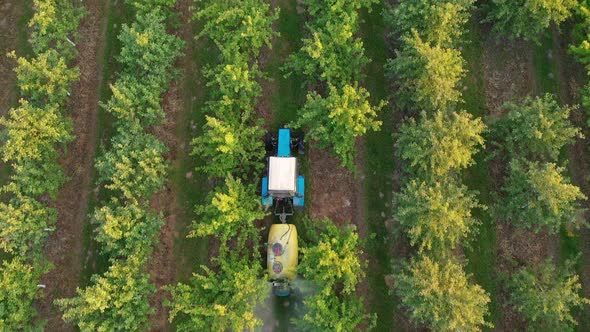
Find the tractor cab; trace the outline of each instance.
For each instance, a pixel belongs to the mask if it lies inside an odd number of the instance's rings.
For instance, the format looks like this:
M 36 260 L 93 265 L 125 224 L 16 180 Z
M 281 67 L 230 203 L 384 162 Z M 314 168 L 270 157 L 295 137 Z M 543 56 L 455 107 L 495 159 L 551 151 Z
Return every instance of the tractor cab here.
M 303 209 L 304 205 L 304 191 L 305 183 L 304 176 L 298 175 L 297 158 L 291 155 L 292 148 L 297 148 L 300 154 L 303 153 L 303 141 L 302 137 L 291 138 L 291 129 L 283 128 L 279 130 L 278 139 L 271 137 L 267 137 L 267 153 L 269 153 L 268 162 L 267 173 L 262 180 L 262 204 L 266 210 L 274 206 L 274 214 L 279 217 L 282 223 L 286 223 L 286 217 L 293 215 L 294 209 Z

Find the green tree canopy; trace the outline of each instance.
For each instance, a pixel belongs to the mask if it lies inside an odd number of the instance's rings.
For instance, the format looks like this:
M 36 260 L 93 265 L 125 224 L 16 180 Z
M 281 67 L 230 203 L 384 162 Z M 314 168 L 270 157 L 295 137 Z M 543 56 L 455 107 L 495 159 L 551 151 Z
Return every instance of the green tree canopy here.
M 394 6 L 388 6 L 384 13 L 387 24 L 391 27 L 395 36 L 410 36 L 412 30 L 416 30 L 418 34 L 425 42 L 444 47 L 454 47 L 461 39 L 465 31 L 465 26 L 469 19 L 470 12 L 473 7 L 474 0 L 404 0 Z
M 13 183 L 2 188 L 2 192 L 11 196 L 8 203 L 0 202 L 0 249 L 19 257 L 30 257 L 30 255 L 37 256 L 42 253 L 43 245 L 44 241 L 48 234 L 45 230 L 55 223 L 57 216 L 57 211 L 51 208 L 31 197 L 21 193 L 16 185 Z
M 474 192 L 468 191 L 467 187 L 456 183 L 450 179 L 444 179 L 439 182 L 431 183 L 412 180 L 404 188 L 401 193 L 396 195 L 396 210 L 395 217 L 400 223 L 406 229 L 412 245 L 417 245 L 420 253 L 427 251 L 442 254 L 447 254 L 458 246 L 463 239 L 476 232 L 476 228 L 479 223 L 472 215 L 471 210 L 482 206 L 477 203 Z
M 210 116 L 206 116 L 206 123 L 204 126 L 203 134 L 194 139 L 191 143 L 193 147 L 192 155 L 196 155 L 205 160 L 204 164 L 198 168 L 206 173 L 211 178 L 221 178 L 230 173 L 238 177 L 249 175 L 261 171 L 262 166 L 260 161 L 264 158 L 264 151 L 263 142 L 261 138 L 263 133 L 261 128 L 257 126 L 253 126 L 243 123 L 235 123 L 235 121 L 225 121 Z
M 95 239 L 102 244 L 102 252 L 110 254 L 112 258 L 128 257 L 133 256 L 137 257 L 143 261 L 148 259 L 152 251 L 152 247 L 157 240 L 156 236 L 160 227 L 164 222 L 160 216 L 146 211 L 145 207 L 134 204 L 122 205 L 118 200 L 113 199 L 111 203 L 98 208 L 94 212 L 94 220 L 98 225 Z
M 387 104 L 382 101 L 377 107 L 369 104 L 369 94 L 367 90 L 355 84 L 354 86 L 347 85 L 340 89 L 330 85 L 328 97 L 324 98 L 315 92 L 308 94 L 306 103 L 298 118 L 292 125 L 296 128 L 307 128 L 306 139 L 317 141 L 320 147 L 332 146 L 336 155 L 340 158 L 343 166 L 354 169 L 354 162 L 356 137 L 364 135 L 369 130 L 378 130 L 381 125 L 381 121 L 376 120 L 378 112 Z
M 228 175 L 225 180 L 225 184 L 220 186 L 210 193 L 207 203 L 203 205 L 197 206 L 196 211 L 199 217 L 198 221 L 193 222 L 193 230 L 188 237 L 215 235 L 224 242 L 225 242 L 239 235 L 242 243 L 249 237 L 259 234 L 254 224 L 256 220 L 263 219 L 266 214 L 262 209 L 259 197 L 256 193 L 256 185 L 244 185 L 241 180 Z
M 541 160 L 557 160 L 562 147 L 573 142 L 576 137 L 582 137 L 581 130 L 573 126 L 569 119 L 571 113 L 574 109 L 568 106 L 563 107 L 558 104 L 553 95 L 547 93 L 544 97 L 528 97 L 519 103 L 510 102 L 503 105 L 509 111 L 505 117 L 498 122 L 498 135 L 512 157 L 518 157 Z
M 299 52 L 292 55 L 287 68 L 294 72 L 301 73 L 308 77 L 310 81 L 319 80 L 338 87 L 349 84 L 354 80 L 361 79 L 361 70 L 370 61 L 364 54 L 363 44 L 361 38 L 352 38 L 354 29 L 350 24 L 340 22 L 331 24 L 314 30 L 311 37 L 303 39 L 303 46 Z
M 331 331 L 346 332 L 359 331 L 361 324 L 365 324 L 371 329 L 375 324 L 376 315 L 365 314 L 365 306 L 362 300 L 354 295 L 349 295 L 342 297 L 335 296 L 330 289 L 325 289 L 304 300 L 306 314 L 301 318 L 293 321 L 298 331 L 308 331 L 312 332 L 319 331 Z
M 207 111 L 217 117 L 227 120 L 231 119 L 244 121 L 253 117 L 255 109 L 254 106 L 261 95 L 262 90 L 257 80 L 263 77 L 263 73 L 259 69 L 257 65 L 250 66 L 246 60 L 242 60 L 229 64 L 221 64 L 205 71 L 205 75 L 209 80 L 207 86 L 211 88 L 213 101 L 207 102 Z
M 130 26 L 124 24 L 118 38 L 122 42 L 122 47 L 117 60 L 123 65 L 123 73 L 127 74 L 135 78 L 140 78 L 144 81 L 153 81 L 148 85 L 162 87 L 158 94 L 165 92 L 167 81 L 172 78 L 173 72 L 171 69 L 175 61 L 182 53 L 181 51 L 184 46 L 184 42 L 176 36 L 167 33 L 165 21 L 165 16 L 159 10 L 154 10 L 146 13 L 141 13 L 137 15 L 135 20 Z
M 43 273 L 47 272 L 45 268 L 28 264 L 17 258 L 3 261 L 0 270 L 0 331 L 42 331 L 42 327 L 33 321 L 37 314 L 33 302 L 40 295 L 37 284 L 39 279 Z
M 487 304 L 491 301 L 488 295 L 479 285 L 470 283 L 469 278 L 458 263 L 451 260 L 437 262 L 424 255 L 420 259 L 416 259 L 401 273 L 395 276 L 395 288 L 403 303 L 410 311 L 410 319 L 415 322 L 424 324 L 434 331 L 480 331 L 484 326 L 492 326 L 484 320 L 488 312 Z
M 66 180 L 63 170 L 58 162 L 58 154 L 43 155 L 41 160 L 24 160 L 12 165 L 14 172 L 10 178 L 23 194 L 36 197 L 47 194 L 53 199 L 57 198 L 58 191 L 61 186 Z
M 141 270 L 140 263 L 135 257 L 130 259 L 115 261 L 104 275 L 94 275 L 91 280 L 92 285 L 84 289 L 77 288 L 76 297 L 56 300 L 55 304 L 64 312 L 63 319 L 76 325 L 83 332 L 97 331 L 101 332 L 120 331 L 132 331 L 149 330 L 149 321 L 148 316 L 152 311 L 148 299 L 155 291 L 155 287 L 149 282 L 149 275 Z
M 203 27 L 197 38 L 208 37 L 218 46 L 224 59 L 229 62 L 233 62 L 243 56 L 245 61 L 257 55 L 261 47 L 265 45 L 270 48 L 272 39 L 277 33 L 273 31 L 272 24 L 279 18 L 279 9 L 272 11 L 269 4 L 261 0 L 230 0 L 226 1 L 208 0 L 197 0 L 197 5 L 199 9 L 193 17 L 203 23 Z
M 494 26 L 493 31 L 513 38 L 523 38 L 529 40 L 538 41 L 540 35 L 545 32 L 550 25 L 554 24 L 558 25 L 571 16 L 578 2 L 577 0 L 492 0 L 486 21 L 493 22 Z
M 587 199 L 577 186 L 570 184 L 569 180 L 562 173 L 566 170 L 552 163 L 544 163 L 520 161 L 516 159 L 511 162 L 509 168 L 509 175 L 503 188 L 505 198 L 500 209 L 504 217 L 518 226 L 532 229 L 537 232 L 546 229 L 553 233 L 557 233 L 563 225 L 575 221 L 579 218 L 578 214 L 582 211 L 579 201 Z
M 226 257 L 214 260 L 219 264 L 219 271 L 216 272 L 205 266 L 201 266 L 203 273 L 194 273 L 188 284 L 181 283 L 167 287 L 172 296 L 173 301 L 165 304 L 170 307 L 170 314 L 169 318 L 172 323 L 176 317 L 186 319 L 179 319 L 176 326 L 179 331 L 236 331 L 253 330 L 262 323 L 256 316 L 254 311 L 257 305 L 262 302 L 267 295 L 268 288 L 265 281 L 261 278 L 262 268 L 258 260 L 253 262 L 246 259 L 238 259 L 234 257 Z
M 461 56 L 459 49 L 447 48 L 424 41 L 414 29 L 411 35 L 403 37 L 404 46 L 397 52 L 395 59 L 389 59 L 386 68 L 387 74 L 400 86 L 397 93 L 398 103 L 407 108 L 429 111 L 440 110 L 447 110 L 458 103 L 461 99 L 460 82 L 464 76 L 466 71 L 464 67 L 465 62 Z
M 299 330 L 306 331 L 357 331 L 362 324 L 370 327 L 374 325 L 376 316 L 366 313 L 362 297 L 357 296 L 356 286 L 365 275 L 366 262 L 361 258 L 363 253 L 355 225 L 350 225 L 340 228 L 335 225 L 328 218 L 319 220 L 306 220 L 313 225 L 310 240 L 311 244 L 301 249 L 303 257 L 299 265 L 298 270 L 304 277 L 318 285 L 320 289 L 316 294 L 304 300 L 305 312 L 304 316 L 293 321 Z
M 64 55 L 69 59 L 73 59 L 76 53 L 76 48 L 66 39 L 69 37 L 73 39 L 77 34 L 77 32 L 81 18 L 86 14 L 82 7 L 75 7 L 71 1 L 67 0 L 33 0 L 33 6 L 35 13 L 28 24 L 31 29 L 30 43 L 36 53 L 41 53 L 51 48 L 55 48 L 60 54 Z
M 78 68 L 68 68 L 65 59 L 55 50 L 49 49 L 28 60 L 22 57 L 17 58 L 18 65 L 15 69 L 17 77 L 17 83 L 20 90 L 23 95 L 28 101 L 37 106 L 42 106 L 48 104 L 62 105 L 67 98 L 72 83 L 78 80 L 80 72 Z M 13 51 L 9 56 L 15 58 L 17 57 Z
M 127 131 L 119 131 L 112 140 L 112 147 L 102 156 L 97 158 L 96 165 L 99 175 L 99 181 L 108 183 L 104 187 L 114 191 L 121 192 L 124 197 L 132 201 L 136 201 L 149 198 L 157 191 L 161 189 L 166 179 L 167 165 L 163 155 L 167 150 L 165 145 L 154 136 L 139 129 Z
M 590 2 L 587 0 L 581 0 L 576 8 L 579 17 L 579 21 L 574 32 L 574 38 L 579 40 L 579 45 L 571 44 L 569 45 L 569 49 L 576 59 L 579 62 L 586 66 L 586 70 L 590 72 Z
M 362 250 L 360 246 L 358 235 L 354 226 L 350 226 L 343 228 L 339 228 L 327 219 L 313 221 L 322 225 L 318 243 L 312 246 L 300 249 L 304 258 L 298 268 L 300 273 L 307 279 L 314 281 L 324 288 L 331 288 L 335 287 L 342 290 L 343 293 L 350 294 L 354 294 L 359 281 L 364 275 L 363 268 L 366 263 L 361 260 Z
M 529 323 L 528 331 L 539 331 L 539 330 L 556 332 L 561 331 L 571 331 L 577 323 L 572 315 L 572 310 L 590 304 L 590 300 L 580 295 L 582 287 L 578 275 L 574 274 L 570 263 L 566 263 L 565 267 L 558 268 L 549 261 L 530 267 L 523 268 L 511 277 L 508 284 L 511 296 L 510 301 L 514 307 Z
M 473 164 L 473 157 L 477 150 L 485 144 L 482 136 L 485 126 L 479 118 L 474 119 L 472 115 L 464 111 L 448 113 L 438 111 L 432 117 L 423 113 L 418 123 L 412 118 L 402 126 L 397 144 L 402 159 L 409 161 L 411 166 L 422 179 L 427 179 L 446 175 L 453 171 L 458 171 Z
M 340 88 L 355 81 L 362 80 L 361 70 L 369 61 L 364 54 L 362 39 L 355 37 L 358 26 L 358 11 L 362 8 L 368 8 L 378 0 L 311 0 L 304 3 L 308 13 L 312 18 L 308 21 L 307 25 L 310 30 L 310 37 L 303 39 L 303 45 L 299 52 L 292 55 L 286 69 L 303 74 L 312 82 L 322 81 Z
M 0 125 L 5 126 L 3 153 L 2 159 L 6 162 L 12 161 L 17 162 L 32 160 L 42 160 L 44 154 L 48 154 L 52 155 L 56 154 L 55 145 L 59 143 L 63 144 L 73 140 L 74 137 L 70 134 L 71 130 L 71 122 L 66 120 L 61 116 L 57 106 L 53 105 L 45 105 L 44 108 L 38 108 L 27 101 L 21 98 L 19 107 L 15 109 L 10 110 L 9 118 L 0 118 Z
M 123 127 L 141 126 L 142 127 L 159 124 L 164 118 L 164 112 L 160 104 L 160 95 L 164 87 L 160 87 L 152 81 L 140 81 L 136 77 L 122 74 L 119 78 L 110 88 L 113 95 L 106 104 L 102 104 L 103 108 L 113 115 L 118 120 L 117 125 Z

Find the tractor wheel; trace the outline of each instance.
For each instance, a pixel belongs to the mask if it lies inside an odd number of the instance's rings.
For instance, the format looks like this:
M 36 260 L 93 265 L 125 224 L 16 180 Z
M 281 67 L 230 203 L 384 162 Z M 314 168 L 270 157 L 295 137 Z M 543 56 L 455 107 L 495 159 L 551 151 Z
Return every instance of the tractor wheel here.
M 265 144 L 265 148 L 267 155 L 268 156 L 272 155 L 274 150 L 273 139 L 272 135 L 270 133 L 266 133 L 264 138 Z
M 298 152 L 298 154 L 303 155 L 305 151 L 304 138 L 304 134 L 302 130 L 298 130 L 294 133 L 294 137 L 296 137 L 297 141 L 296 147 Z

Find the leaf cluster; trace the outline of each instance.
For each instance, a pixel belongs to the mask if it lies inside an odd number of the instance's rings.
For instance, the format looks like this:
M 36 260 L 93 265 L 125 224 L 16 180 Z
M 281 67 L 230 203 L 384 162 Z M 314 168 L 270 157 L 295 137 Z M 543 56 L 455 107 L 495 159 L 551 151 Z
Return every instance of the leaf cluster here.
M 215 260 L 220 264 L 217 272 L 205 266 L 201 266 L 202 273 L 194 273 L 188 284 L 182 283 L 168 287 L 173 301 L 165 303 L 170 307 L 170 322 L 179 316 L 177 327 L 178 331 L 236 331 L 253 330 L 262 323 L 254 314 L 255 307 L 264 300 L 268 289 L 265 280 L 258 278 L 262 272 L 262 267 L 258 261 L 254 262 L 233 256 Z
M 521 38 L 538 42 L 541 35 L 547 31 L 551 24 L 558 25 L 570 17 L 578 4 L 578 0 L 492 0 L 490 6 L 486 21 L 494 23 L 493 32 L 513 38 Z
M 560 106 L 553 95 L 547 94 L 540 97 L 527 97 L 519 102 L 507 102 L 503 106 L 508 112 L 503 118 L 494 124 L 496 134 L 511 158 L 520 158 L 543 161 L 556 161 L 563 147 L 573 143 L 575 139 L 583 137 L 580 128 L 575 127 L 570 121 L 570 115 L 577 109 L 566 106 Z
M 228 175 L 225 180 L 225 184 L 218 187 L 210 193 L 206 204 L 197 206 L 195 210 L 202 222 L 193 224 L 193 230 L 188 237 L 216 235 L 224 244 L 235 237 L 239 237 L 237 247 L 245 245 L 245 241 L 251 238 L 256 238 L 258 232 L 254 224 L 255 221 L 263 219 L 266 214 L 262 209 L 260 204 L 255 185 L 249 185 L 243 184 L 241 180 Z
M 383 13 L 385 22 L 391 29 L 391 36 L 397 38 L 412 35 L 414 30 L 424 42 L 434 45 L 451 48 L 456 46 L 462 39 L 465 32 L 465 28 L 470 16 L 470 12 L 474 7 L 474 0 L 405 0 L 394 6 L 388 5 Z
M 147 316 L 154 311 L 150 307 L 148 299 L 156 290 L 150 281 L 149 274 L 143 271 L 139 260 L 134 258 L 127 260 L 120 260 L 115 262 L 104 275 L 94 275 L 91 279 L 91 285 L 83 289 L 78 288 L 74 297 L 56 300 L 56 304 L 64 313 L 64 320 L 75 323 L 81 331 L 133 331 L 146 330 L 149 324 Z
M 570 183 L 564 175 L 565 169 L 553 163 L 544 163 L 525 161 L 514 159 L 509 166 L 509 174 L 504 187 L 502 188 L 506 196 L 502 204 L 502 215 L 508 220 L 521 227 L 532 229 L 537 232 L 546 229 L 552 233 L 557 233 L 561 228 L 569 223 L 581 222 L 579 214 L 583 211 L 579 201 L 587 199 L 578 187 Z
M 354 226 L 340 228 L 327 219 L 311 221 L 319 228 L 319 236 L 317 242 L 301 250 L 304 258 L 298 268 L 303 277 L 313 282 L 319 286 L 319 291 L 311 297 L 303 301 L 307 312 L 303 317 L 294 321 L 298 329 L 305 331 L 355 331 L 363 324 L 373 325 L 376 317 L 366 313 L 362 298 L 358 298 L 356 294 L 356 286 L 365 275 L 364 270 L 367 266 L 365 261 L 360 258 L 363 254 L 358 235 Z
M 411 0 L 402 2 L 397 6 L 386 9 L 384 13 L 385 21 L 392 30 L 393 35 L 401 40 L 402 44 L 396 52 L 396 57 L 388 60 L 386 67 L 386 73 L 399 86 L 396 96 L 399 105 L 409 110 L 417 109 L 430 112 L 438 110 L 446 111 L 454 109 L 462 100 L 461 81 L 466 72 L 465 62 L 457 48 L 465 32 L 465 28 L 474 0 Z
M 0 267 L 0 330 L 5 331 L 18 331 L 22 330 L 31 331 L 42 331 L 43 327 L 37 322 L 33 320 L 37 315 L 33 302 L 40 297 L 37 284 L 42 275 L 48 271 L 48 266 L 35 262 L 31 264 L 26 262 L 20 258 L 14 258 L 10 260 L 3 261 Z
M 469 281 L 470 276 L 465 274 L 461 265 L 453 259 L 445 260 L 438 262 L 425 255 L 409 263 L 403 271 L 395 276 L 395 290 L 404 305 L 410 308 L 410 317 L 413 321 L 425 324 L 434 331 L 480 331 L 483 326 L 492 327 L 485 321 L 485 317 L 488 313 L 487 305 L 491 301 L 488 295 L 482 287 Z
M 582 287 L 578 275 L 574 273 L 570 262 L 566 262 L 566 267 L 558 267 L 548 261 L 529 267 L 524 267 L 512 276 L 508 283 L 511 293 L 510 304 L 529 321 L 528 331 L 536 331 L 540 329 L 547 331 L 571 331 L 577 323 L 572 314 L 573 310 L 590 304 L 590 300 L 580 295 Z
M 571 184 L 568 178 L 564 174 L 565 169 L 556 164 L 563 147 L 572 143 L 579 137 L 583 137 L 580 129 L 574 126 L 569 119 L 574 109 L 567 106 L 560 106 L 551 94 L 540 97 L 528 97 L 519 102 L 509 102 L 503 106 L 509 112 L 493 125 L 497 143 L 502 146 L 510 160 L 508 175 L 502 190 L 505 195 L 501 206 L 498 210 L 500 216 L 521 227 L 532 229 L 536 232 L 546 229 L 553 233 L 559 232 L 561 227 L 571 223 L 580 225 L 579 214 L 583 211 L 579 202 L 586 199 L 578 187 Z
M 335 153 L 340 157 L 342 166 L 354 169 L 355 146 L 357 137 L 362 136 L 369 130 L 378 130 L 383 122 L 376 120 L 379 111 L 387 104 L 382 101 L 378 106 L 372 106 L 369 101 L 369 91 L 357 85 L 346 85 L 340 88 L 330 85 L 328 96 L 324 98 L 314 90 L 307 95 L 307 100 L 300 116 L 291 126 L 298 128 L 309 128 L 306 137 L 317 142 L 319 147 L 324 148 L 331 145 Z

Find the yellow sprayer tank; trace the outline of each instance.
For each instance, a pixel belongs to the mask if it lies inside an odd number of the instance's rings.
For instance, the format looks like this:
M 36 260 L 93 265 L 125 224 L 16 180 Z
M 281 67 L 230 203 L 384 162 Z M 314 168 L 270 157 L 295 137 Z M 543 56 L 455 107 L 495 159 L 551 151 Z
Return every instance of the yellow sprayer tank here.
M 273 224 L 270 229 L 268 240 L 267 257 L 267 262 L 269 277 L 270 281 L 289 282 L 295 279 L 297 271 L 296 270 L 298 262 L 298 240 L 296 227 L 292 224 Z

